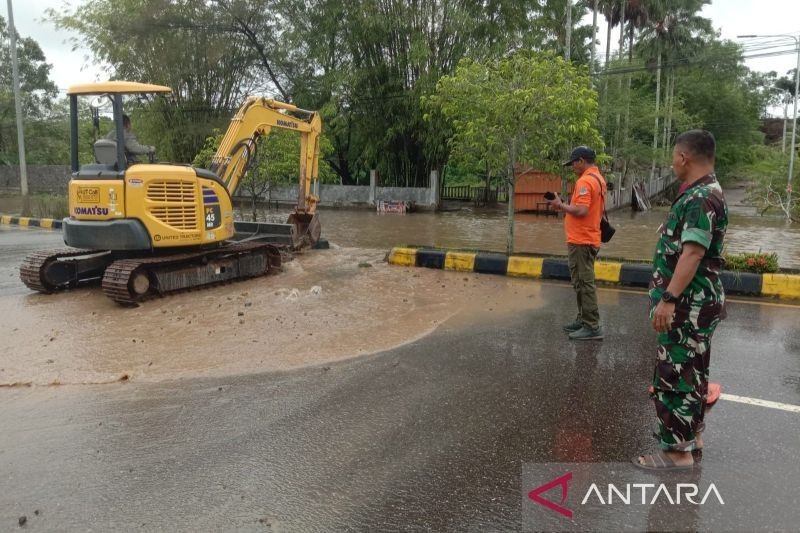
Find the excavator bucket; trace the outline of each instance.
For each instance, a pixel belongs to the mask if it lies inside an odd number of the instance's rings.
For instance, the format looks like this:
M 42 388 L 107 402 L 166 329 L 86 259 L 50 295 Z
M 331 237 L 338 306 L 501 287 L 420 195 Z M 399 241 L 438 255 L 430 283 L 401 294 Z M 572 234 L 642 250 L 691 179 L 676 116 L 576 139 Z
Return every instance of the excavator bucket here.
M 266 242 L 296 250 L 313 247 L 319 241 L 321 233 L 321 225 L 317 214 L 292 213 L 285 224 L 275 223 L 236 221 L 234 241 L 239 242 L 256 240 L 262 242 Z
M 287 223 L 295 227 L 294 237 L 295 237 L 294 249 L 311 248 L 319 241 L 321 234 L 321 225 L 317 214 L 291 213 L 288 218 Z

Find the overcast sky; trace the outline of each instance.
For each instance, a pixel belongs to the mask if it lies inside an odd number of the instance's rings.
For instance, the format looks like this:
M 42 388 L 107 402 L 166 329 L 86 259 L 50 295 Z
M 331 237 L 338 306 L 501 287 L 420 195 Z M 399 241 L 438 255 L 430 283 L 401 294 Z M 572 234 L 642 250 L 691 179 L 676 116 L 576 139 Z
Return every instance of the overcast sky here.
M 72 51 L 67 39 L 71 36 L 62 30 L 58 30 L 50 23 L 44 21 L 46 8 L 57 9 L 64 5 L 63 0 L 12 0 L 16 26 L 21 36 L 29 36 L 38 41 L 52 67 L 51 77 L 61 90 L 76 83 L 106 79 L 107 75 L 98 67 L 91 64 L 91 58 L 86 59 L 88 52 L 84 50 Z M 739 34 L 771 34 L 788 33 L 800 35 L 800 0 L 713 0 L 713 4 L 703 11 L 703 15 L 711 19 L 714 27 L 720 31 L 723 38 L 735 39 Z M 751 69 L 761 71 L 775 70 L 782 75 L 795 66 L 797 57 L 792 55 L 783 55 L 778 57 L 751 59 L 746 62 Z M 601 23 L 598 37 L 603 41 L 606 33 L 605 28 Z M 6 2 L 2 2 L 0 12 L 8 19 Z M 604 43 L 598 46 L 598 54 L 604 54 Z M 82 0 L 71 0 L 73 4 L 79 4 Z M 591 17 L 586 20 L 591 24 Z M 146 82 L 151 80 L 134 80 Z

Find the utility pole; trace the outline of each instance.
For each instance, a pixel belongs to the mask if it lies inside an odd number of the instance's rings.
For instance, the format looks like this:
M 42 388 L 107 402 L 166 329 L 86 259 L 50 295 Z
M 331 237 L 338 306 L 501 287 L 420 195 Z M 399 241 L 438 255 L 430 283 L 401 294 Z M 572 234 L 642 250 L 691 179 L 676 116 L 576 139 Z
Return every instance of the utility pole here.
M 591 50 L 590 65 L 590 73 L 594 72 L 595 64 L 594 66 L 595 58 L 596 39 L 597 31 L 597 22 L 598 0 L 594 0 L 593 5 L 593 29 Z
M 26 165 L 24 141 L 24 134 L 22 116 L 22 109 L 19 82 L 19 74 L 17 52 L 17 35 L 13 15 L 12 0 L 7 0 L 9 24 L 10 45 L 12 64 L 13 90 L 14 92 L 18 146 L 21 192 L 23 197 L 27 197 L 28 193 L 27 170 Z
M 787 187 L 787 212 L 790 212 L 792 193 L 792 184 L 794 163 L 797 150 L 796 145 L 797 111 L 797 104 L 800 88 L 800 37 L 794 37 L 797 50 L 797 63 L 795 73 L 795 87 L 793 109 L 793 123 L 790 147 L 790 152 L 789 173 Z
M 789 100 L 787 96 L 784 99 L 784 116 L 783 120 L 782 143 L 782 153 L 786 153 L 786 136 L 787 132 L 788 110 L 788 104 Z
M 566 26 L 565 49 L 564 56 L 567 61 L 570 61 L 571 43 L 572 21 L 572 0 L 567 0 L 566 15 Z

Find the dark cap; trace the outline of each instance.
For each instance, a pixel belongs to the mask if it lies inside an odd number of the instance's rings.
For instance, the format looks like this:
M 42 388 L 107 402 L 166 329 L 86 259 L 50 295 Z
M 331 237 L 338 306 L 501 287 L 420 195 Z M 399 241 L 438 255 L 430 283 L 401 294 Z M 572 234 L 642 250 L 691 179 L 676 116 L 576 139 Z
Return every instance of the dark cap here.
M 596 155 L 595 151 L 590 148 L 586 146 L 578 146 L 571 152 L 570 159 L 564 163 L 564 166 L 569 166 L 573 162 L 580 159 L 583 159 L 588 162 L 592 163 L 595 161 Z

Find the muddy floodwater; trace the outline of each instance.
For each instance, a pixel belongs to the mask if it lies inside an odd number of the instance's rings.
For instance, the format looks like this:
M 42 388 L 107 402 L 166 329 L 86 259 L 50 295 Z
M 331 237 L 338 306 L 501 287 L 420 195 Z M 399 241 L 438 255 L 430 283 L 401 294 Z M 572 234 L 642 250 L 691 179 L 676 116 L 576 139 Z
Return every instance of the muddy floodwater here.
M 31 293 L 19 282 L 17 266 L 24 256 L 23 249 L 40 238 L 47 249 L 61 244 L 57 232 L 8 227 L 0 267 L 0 317 L 0 386 L 105 383 L 130 380 L 153 381 L 210 375 L 228 375 L 292 369 L 390 349 L 422 338 L 444 322 L 487 312 L 510 312 L 536 305 L 533 296 L 541 284 L 516 279 L 389 266 L 385 261 L 386 251 L 394 245 L 409 244 L 501 251 L 505 248 L 506 219 L 503 207 L 480 209 L 450 204 L 446 211 L 393 215 L 364 210 L 320 210 L 323 233 L 334 249 L 305 252 L 286 264 L 279 275 L 151 300 L 134 309 L 121 308 L 105 297 L 96 285 L 50 295 Z M 777 252 L 783 267 L 800 268 L 800 224 L 790 225 L 778 217 L 760 217 L 741 201 L 741 190 L 728 195 L 731 217 L 727 239 L 727 252 Z M 650 260 L 656 239 L 656 231 L 666 214 L 665 206 L 641 214 L 621 210 L 610 215 L 618 231 L 611 243 L 603 247 L 602 256 Z M 518 213 L 516 217 L 516 251 L 560 255 L 565 252 L 562 219 Z M 286 211 L 260 211 L 259 220 L 285 220 Z M 511 301 L 497 302 L 502 289 L 513 288 Z
M 450 202 L 439 212 L 417 212 L 404 215 L 377 213 L 371 210 L 337 209 L 320 209 L 324 236 L 341 247 L 384 249 L 403 244 L 501 251 L 506 249 L 506 207 L 502 205 L 486 208 L 476 208 L 467 203 Z M 754 207 L 747 205 L 743 185 L 728 185 L 725 190 L 730 216 L 726 245 L 726 253 L 776 252 L 782 268 L 800 268 L 800 223 L 789 224 L 778 215 L 759 216 Z M 651 261 L 658 230 L 669 208 L 662 206 L 646 212 L 636 212 L 626 209 L 609 213 L 610 219 L 618 231 L 611 242 L 603 246 L 600 256 L 636 260 Z M 565 254 L 563 220 L 552 216 L 518 213 L 515 217 L 515 251 L 559 255 Z M 257 217 L 259 221 L 285 222 L 289 209 L 269 210 L 257 209 Z M 0 213 L 17 213 L 20 207 L 19 198 L 0 198 Z M 239 218 L 252 220 L 252 208 L 245 202 L 239 206 Z
M 462 318 L 491 310 L 507 312 L 536 306 L 534 295 L 541 287 L 525 280 L 389 266 L 382 250 L 340 248 L 308 252 L 285 264 L 281 274 L 151 300 L 134 309 L 120 307 L 104 296 L 97 285 L 51 295 L 24 292 L 0 298 L 0 315 L 4 316 L 0 348 L 0 386 L 89 384 L 131 380 L 149 381 L 282 370 L 323 363 L 389 349 L 419 339 L 458 314 Z M 502 304 L 498 301 L 501 285 L 516 295 Z
M 394 214 L 380 214 L 366 210 L 338 210 L 324 209 L 320 211 L 324 235 L 333 242 L 349 247 L 384 248 L 405 244 L 501 251 L 506 249 L 506 206 L 491 208 L 474 208 L 468 204 L 450 203 L 445 206 L 447 210 L 438 213 L 418 212 L 404 215 Z M 744 189 L 732 188 L 726 191 L 730 217 L 726 241 L 726 253 L 773 252 L 778 254 L 780 267 L 788 268 L 800 268 L 800 223 L 789 224 L 779 216 L 758 216 L 755 209 L 743 203 Z M 651 261 L 657 238 L 657 230 L 667 215 L 668 207 L 662 206 L 646 212 L 636 212 L 621 210 L 610 213 L 609 217 L 617 232 L 611 242 L 603 246 L 600 256 Z M 515 217 L 515 250 L 519 252 L 564 255 L 566 251 L 562 219 L 552 216 L 518 213 Z M 259 220 L 283 221 L 289 212 L 258 211 Z M 251 209 L 243 208 L 244 217 L 252 218 Z

